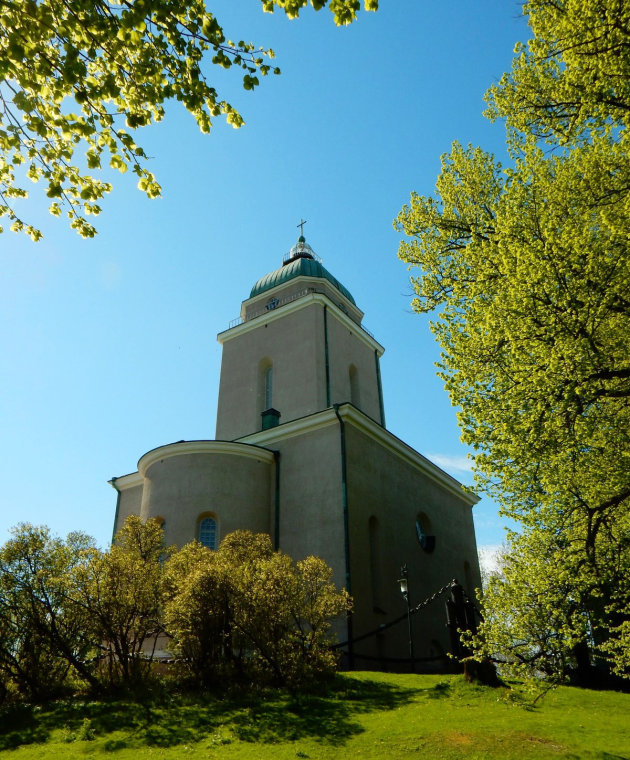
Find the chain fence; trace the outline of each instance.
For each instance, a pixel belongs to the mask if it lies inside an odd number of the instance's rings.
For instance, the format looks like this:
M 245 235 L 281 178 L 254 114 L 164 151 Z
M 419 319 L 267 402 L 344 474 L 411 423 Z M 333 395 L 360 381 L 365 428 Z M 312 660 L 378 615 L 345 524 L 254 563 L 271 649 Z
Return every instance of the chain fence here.
M 334 649 L 350 646 L 376 635 L 390 628 L 408 618 L 408 613 L 406 612 L 398 617 L 386 623 L 381 624 L 376 628 L 358 637 L 333 645 Z M 413 607 L 409 611 L 409 615 L 416 614 L 425 608 L 448 591 L 450 591 L 455 585 L 459 585 L 454 578 L 437 591 Z M 361 654 L 361 659 L 383 659 L 381 658 L 363 657 Z M 441 659 L 439 658 L 425 658 L 428 659 Z M 465 596 L 469 601 L 469 596 Z M 475 606 L 475 610 L 479 613 Z

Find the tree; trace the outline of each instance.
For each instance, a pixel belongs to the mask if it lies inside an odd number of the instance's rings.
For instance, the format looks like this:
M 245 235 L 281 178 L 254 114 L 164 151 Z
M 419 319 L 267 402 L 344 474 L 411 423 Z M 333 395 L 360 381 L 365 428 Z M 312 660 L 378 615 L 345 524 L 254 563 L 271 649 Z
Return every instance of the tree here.
M 139 517 L 133 515 L 128 517 L 107 552 L 91 551 L 89 561 L 74 570 L 74 603 L 84 611 L 85 628 L 99 653 L 99 675 L 109 685 L 135 686 L 145 681 L 150 674 L 153 657 L 159 637 L 162 633 L 163 564 L 165 552 L 162 527 L 156 520 L 141 521 Z
M 97 232 L 87 218 L 100 213 L 99 201 L 111 190 L 111 183 L 90 175 L 105 163 L 124 173 L 130 167 L 138 177 L 138 187 L 152 199 L 160 194 L 160 185 L 147 167 L 147 156 L 131 134 L 135 129 L 162 120 L 166 101 L 179 100 L 193 116 L 202 131 L 208 133 L 215 118 L 222 114 L 236 129 L 244 123 L 241 116 L 206 79 L 207 56 L 215 66 L 242 69 L 244 89 L 252 90 L 259 85 L 259 76 L 280 71 L 269 63 L 274 53 L 243 41 L 227 41 L 221 24 L 201 0 L 4 0 L 0 5 L 0 216 L 9 216 L 14 232 L 23 230 L 37 241 L 42 232 L 22 220 L 14 201 L 27 197 L 23 179 L 45 182 L 51 213 L 58 216 L 65 210 L 72 226 L 83 236 L 91 237 Z M 360 0 L 310 0 L 316 11 L 328 4 L 336 24 L 348 24 L 356 18 Z M 261 0 L 264 11 L 272 12 L 276 6 L 295 18 L 309 0 Z M 363 0 L 367 10 L 376 10 L 379 0 Z
M 93 686 L 97 684 L 90 663 L 95 651 L 94 641 L 89 634 L 88 620 L 83 612 L 73 601 L 74 591 L 72 577 L 77 570 L 84 565 L 93 545 L 90 538 L 78 533 L 70 534 L 65 541 L 51 536 L 48 528 L 22 524 L 12 530 L 12 537 L 0 550 L 0 671 L 6 684 L 12 684 L 19 693 L 30 699 L 39 699 L 56 694 L 64 688 L 71 673 Z
M 627 139 L 627 129 L 630 123 L 630 54 L 628 48 L 630 12 L 624 0 L 529 0 L 523 7 L 534 37 L 525 45 L 518 45 L 511 72 L 505 74 L 497 85 L 490 88 L 487 95 L 490 118 L 505 117 L 511 139 L 526 138 L 543 139 L 552 147 L 587 139 L 597 134 L 612 136 L 618 126 L 622 128 L 616 137 L 622 141 Z
M 534 675 L 552 685 L 571 678 L 585 685 L 593 682 L 595 674 L 589 668 L 591 650 L 627 650 L 627 642 L 622 641 L 627 625 L 617 629 L 614 622 L 618 615 L 615 597 L 609 598 L 608 590 L 622 591 L 624 599 L 628 599 L 628 552 L 618 552 L 620 541 L 608 544 L 609 558 L 600 564 L 601 575 L 595 579 L 592 570 L 566 538 L 566 532 L 557 534 L 545 527 L 530 527 L 518 534 L 512 533 L 507 547 L 499 559 L 499 570 L 489 575 L 482 596 L 485 616 L 478 634 L 471 639 L 478 659 L 495 659 L 500 665 L 502 674 L 509 677 L 528 678 Z M 621 676 L 625 670 L 615 661 L 617 671 Z M 604 619 L 610 624 L 605 628 L 601 627 Z
M 417 294 L 413 307 L 420 312 L 439 312 L 431 325 L 443 351 L 439 367 L 454 405 L 459 406 L 463 440 L 474 447 L 478 482 L 499 500 L 504 514 L 521 521 L 526 535 L 514 543 L 512 560 L 538 577 L 546 568 L 533 546 L 547 546 L 567 579 L 573 578 L 571 601 L 591 627 L 582 631 L 583 647 L 621 667 L 630 609 L 630 591 L 623 575 L 629 564 L 630 448 L 630 361 L 627 339 L 630 329 L 630 259 L 628 252 L 630 165 L 628 160 L 630 105 L 630 8 L 619 0 L 577 1 L 532 0 L 524 5 L 534 37 L 518 50 L 513 67 L 487 95 L 489 118 L 505 118 L 510 165 L 504 168 L 482 149 L 455 145 L 443 161 L 435 198 L 413 195 L 396 220 L 396 228 L 412 238 L 401 243 L 398 256 L 422 272 L 411 280 Z M 513 586 L 521 582 L 515 574 L 494 585 L 487 603 L 497 605 L 518 646 L 521 639 L 518 617 L 527 618 L 529 607 Z M 567 661 L 578 650 L 549 617 L 549 630 L 566 642 Z M 509 593 L 523 602 L 506 618 Z

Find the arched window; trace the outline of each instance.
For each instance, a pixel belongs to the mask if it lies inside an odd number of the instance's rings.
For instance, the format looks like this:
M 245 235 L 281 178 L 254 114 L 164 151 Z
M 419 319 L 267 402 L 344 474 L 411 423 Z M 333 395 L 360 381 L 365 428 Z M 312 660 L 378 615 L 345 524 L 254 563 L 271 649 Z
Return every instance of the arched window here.
M 273 365 L 270 364 L 264 371 L 264 407 L 263 411 L 266 410 L 271 409 L 273 405 Z
M 216 518 L 207 516 L 201 519 L 199 523 L 198 532 L 198 539 L 201 544 L 212 550 L 217 549 L 217 540 L 218 536 L 217 523 Z
M 374 516 L 370 516 L 368 523 L 369 551 L 370 575 L 372 598 L 372 603 L 374 612 L 383 613 L 381 597 L 381 565 L 379 534 L 379 526 L 378 519 Z
M 360 406 L 359 374 L 355 365 L 350 365 L 349 370 L 350 392 L 350 402 L 359 409 Z
M 268 357 L 264 357 L 258 362 L 257 398 L 260 412 L 264 412 L 273 407 L 273 361 Z
M 432 553 L 435 548 L 436 540 L 435 535 L 432 535 L 431 523 L 428 517 L 424 512 L 418 513 L 415 525 L 418 542 L 423 550 L 427 553 Z

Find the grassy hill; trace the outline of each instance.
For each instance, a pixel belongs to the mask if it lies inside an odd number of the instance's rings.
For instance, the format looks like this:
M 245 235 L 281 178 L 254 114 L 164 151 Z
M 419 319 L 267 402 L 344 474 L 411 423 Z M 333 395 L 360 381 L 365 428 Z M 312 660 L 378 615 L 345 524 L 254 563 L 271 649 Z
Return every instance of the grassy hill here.
M 605 760 L 630 760 L 630 694 L 562 688 L 548 694 L 533 707 L 514 689 L 494 689 L 466 684 L 461 677 L 397 675 L 364 672 L 340 675 L 333 687 L 321 694 L 296 695 L 274 692 L 256 695 L 218 698 L 163 695 L 140 703 L 131 701 L 64 701 L 41 707 L 23 707 L 0 714 L 0 749 L 4 760 L 31 760 L 37 758 L 108 758 L 126 760 L 202 758 L 262 760 L 353 758 L 357 760 L 426 757 L 432 759 L 583 758 Z

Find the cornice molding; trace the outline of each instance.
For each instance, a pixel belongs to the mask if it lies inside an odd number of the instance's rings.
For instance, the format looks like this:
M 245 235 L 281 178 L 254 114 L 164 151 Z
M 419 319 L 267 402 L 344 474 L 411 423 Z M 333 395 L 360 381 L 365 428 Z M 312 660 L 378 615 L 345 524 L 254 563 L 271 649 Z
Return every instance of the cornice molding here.
M 475 494 L 466 490 L 462 484 L 414 449 L 373 420 L 351 404 L 347 403 L 337 407 L 343 422 L 351 425 L 417 469 L 471 507 L 481 499 Z M 320 412 L 288 422 L 267 430 L 258 432 L 242 438 L 239 441 L 262 446 L 272 447 L 282 440 L 309 433 L 338 423 L 334 406 Z
M 254 459 L 271 464 L 274 460 L 273 452 L 251 443 L 209 440 L 201 441 L 185 441 L 164 445 L 151 450 L 141 457 L 138 463 L 138 471 L 143 478 L 150 466 L 160 460 L 177 456 L 201 454 L 207 455 L 214 454 L 222 454 Z
M 362 432 L 379 442 L 384 446 L 417 468 L 421 470 L 430 478 L 472 506 L 480 501 L 480 497 L 469 491 L 458 481 L 420 453 L 374 421 L 351 404 L 344 404 L 339 407 L 339 412 L 343 420 L 349 422 Z
M 272 447 L 277 440 L 284 440 L 315 431 L 319 429 L 324 428 L 336 423 L 336 416 L 332 407 L 331 408 L 264 430 L 236 439 L 240 442 L 268 447 Z
M 144 480 L 142 476 L 139 472 L 135 472 L 119 477 L 113 477 L 107 482 L 116 490 L 120 492 L 132 488 L 143 485 Z
M 321 293 L 310 293 L 277 309 L 261 315 L 218 334 L 217 339 L 220 344 L 258 328 L 263 324 L 268 324 L 316 303 L 327 306 L 331 313 L 346 327 L 371 349 L 376 351 L 379 357 L 385 352 L 384 347 L 373 338 L 346 314 L 327 296 Z

